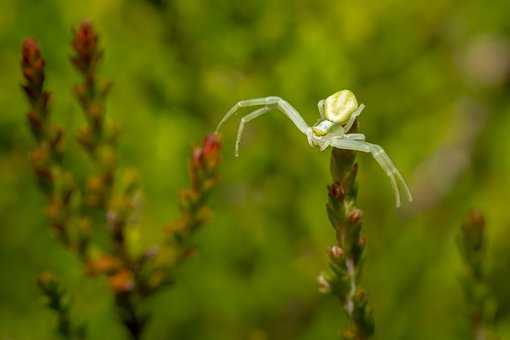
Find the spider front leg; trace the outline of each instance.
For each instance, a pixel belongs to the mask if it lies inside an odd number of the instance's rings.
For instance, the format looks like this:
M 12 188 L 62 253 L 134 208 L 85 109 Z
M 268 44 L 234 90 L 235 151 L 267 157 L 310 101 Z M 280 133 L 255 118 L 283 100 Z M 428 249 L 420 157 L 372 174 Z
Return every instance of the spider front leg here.
M 262 98 L 258 98 L 240 101 L 233 106 L 225 115 L 217 126 L 216 133 L 220 130 L 223 124 L 232 116 L 238 112 L 240 108 L 247 107 L 258 106 L 263 105 L 263 107 L 249 114 L 242 119 L 238 130 L 238 134 L 236 142 L 236 155 L 237 157 L 240 142 L 244 128 L 244 124 L 268 112 L 273 108 L 279 110 L 291 120 L 302 133 L 306 135 L 310 143 L 310 128 L 301 116 L 297 110 L 284 100 L 278 97 L 266 97 Z
M 238 112 L 238 110 L 244 107 L 264 105 L 268 105 L 272 104 L 273 101 L 270 99 L 274 97 L 262 97 L 264 98 L 259 98 L 244 100 L 242 100 L 238 102 L 226 113 L 217 126 L 216 131 L 217 132 L 218 132 L 226 121 L 232 116 Z
M 400 193 L 396 179 L 397 178 L 403 186 L 409 201 L 413 200 L 411 193 L 405 180 L 384 150 L 379 145 L 373 144 L 363 141 L 352 139 L 340 138 L 336 137 L 331 139 L 329 142 L 331 146 L 337 148 L 370 153 L 385 172 L 390 179 L 396 200 L 396 206 L 400 207 Z
M 344 130 L 347 134 L 352 127 L 358 116 L 359 117 L 365 107 L 365 105 L 363 104 L 361 104 L 356 111 L 354 111 L 346 124 L 344 128 Z
M 266 106 L 267 107 L 260 108 L 245 116 L 241 119 L 238 129 L 237 137 L 235 145 L 235 156 L 238 157 L 239 155 L 239 148 L 242 135 L 244 129 L 244 125 L 250 121 L 266 113 L 271 110 L 270 108 Z
M 216 133 L 220 130 L 222 126 L 230 117 L 238 112 L 238 110 L 244 107 L 258 106 L 262 105 L 264 106 L 273 107 L 277 109 L 286 115 L 298 128 L 303 134 L 306 134 L 309 127 L 296 109 L 291 106 L 288 102 L 279 97 L 271 96 L 272 97 L 267 97 L 244 100 L 237 102 L 225 115 L 219 123 L 216 129 Z

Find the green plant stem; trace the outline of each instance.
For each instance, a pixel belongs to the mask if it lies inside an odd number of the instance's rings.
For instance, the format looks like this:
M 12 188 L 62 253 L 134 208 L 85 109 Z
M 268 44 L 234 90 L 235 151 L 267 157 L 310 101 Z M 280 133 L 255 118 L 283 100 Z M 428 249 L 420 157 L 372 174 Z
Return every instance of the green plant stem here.
M 361 272 L 361 261 L 366 242 L 366 238 L 361 235 L 361 229 L 362 211 L 356 206 L 357 190 L 356 184 L 357 166 L 354 152 L 346 150 L 333 149 L 330 167 L 333 183 L 328 187 L 329 199 L 327 206 L 328 216 L 336 235 L 336 244 L 329 249 L 330 271 L 319 276 L 319 288 L 321 292 L 330 293 L 340 300 L 342 304 L 350 323 L 347 329 L 341 334 L 344 339 L 366 340 L 374 334 L 374 323 L 372 314 L 365 291 L 359 285 L 359 279 Z
M 79 340 L 86 338 L 85 331 L 85 327 L 82 325 L 76 326 L 72 323 L 70 314 L 71 304 L 69 295 L 62 287 L 59 281 L 50 273 L 44 272 L 38 276 L 38 285 L 44 295 L 47 299 L 47 305 L 57 316 L 57 324 L 56 331 L 59 336 L 64 339 L 74 339 Z
M 495 339 L 495 335 L 489 331 L 490 325 L 493 321 L 493 316 L 496 306 L 491 296 L 489 285 L 487 282 L 486 270 L 486 226 L 484 217 L 481 212 L 475 210 L 471 210 L 461 227 L 461 231 L 458 237 L 458 245 L 465 267 L 465 271 L 462 282 L 463 285 L 465 298 L 468 303 L 472 335 L 474 340 L 478 340 Z
M 146 324 L 147 318 L 140 315 L 133 300 L 133 293 L 125 293 L 123 294 L 117 294 L 115 297 L 115 302 L 120 311 L 123 324 L 125 326 L 133 340 L 137 340 L 141 339 Z

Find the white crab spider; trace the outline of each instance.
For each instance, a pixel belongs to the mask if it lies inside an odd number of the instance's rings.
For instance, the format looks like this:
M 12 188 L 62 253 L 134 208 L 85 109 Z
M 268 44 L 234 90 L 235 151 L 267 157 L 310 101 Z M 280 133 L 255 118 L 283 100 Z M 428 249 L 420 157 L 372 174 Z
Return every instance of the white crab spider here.
M 319 148 L 322 152 L 329 146 L 336 148 L 370 153 L 389 177 L 395 194 L 396 206 L 400 207 L 400 193 L 397 183 L 397 178 L 402 185 L 409 201 L 413 200 L 411 193 L 403 177 L 382 147 L 365 141 L 365 135 L 358 133 L 348 133 L 357 118 L 361 113 L 365 106 L 364 104 L 358 105 L 355 95 L 349 90 L 342 90 L 318 102 L 318 106 L 321 119 L 312 127 L 308 126 L 297 110 L 282 98 L 274 96 L 238 101 L 225 115 L 218 125 L 216 131 L 218 132 L 224 123 L 241 108 L 245 107 L 262 106 L 241 118 L 235 146 L 235 156 L 239 156 L 239 146 L 245 124 L 273 109 L 277 109 L 287 116 L 307 138 L 310 146 Z

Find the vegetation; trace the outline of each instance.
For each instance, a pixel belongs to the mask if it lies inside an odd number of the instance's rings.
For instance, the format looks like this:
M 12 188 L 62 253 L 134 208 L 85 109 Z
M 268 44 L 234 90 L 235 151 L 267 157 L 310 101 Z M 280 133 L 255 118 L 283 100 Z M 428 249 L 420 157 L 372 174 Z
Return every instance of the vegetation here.
M 55 330 L 65 337 L 95 339 L 248 339 L 336 339 L 342 337 L 380 339 L 473 339 L 481 328 L 487 340 L 510 338 L 510 236 L 507 203 L 510 185 L 508 152 L 510 51 L 507 1 L 342 1 L 241 1 L 95 0 L 86 2 L 0 1 L 0 58 L 3 69 L 0 75 L 0 208 L 2 224 L 0 231 L 0 339 L 55 339 Z M 209 136 L 195 151 L 192 147 L 210 133 L 227 110 L 238 100 L 275 94 L 291 102 L 311 125 L 318 119 L 317 101 L 341 89 L 351 89 L 366 107 L 359 119 L 359 131 L 387 151 L 409 183 L 416 201 L 396 210 L 390 184 L 370 155 L 341 153 L 342 169 L 330 171 L 330 152 L 316 151 L 285 117 L 274 111 L 246 126 L 240 158 L 234 158 L 236 118 L 224 126 L 221 150 L 216 137 Z M 483 231 L 483 252 L 473 251 L 459 234 L 459 226 L 466 226 L 465 212 L 473 207 L 480 208 L 488 222 Z M 345 274 L 344 259 L 353 259 L 356 288 L 354 292 L 330 284 Z M 322 271 L 332 294 L 319 294 L 315 279 Z M 347 240 L 336 236 L 354 230 Z M 221 182 L 216 168 L 221 157 Z M 20 73 L 20 45 L 24 56 Z
M 362 258 L 367 242 L 365 237 L 361 235 L 362 211 L 356 206 L 357 188 L 355 181 L 358 169 L 354 162 L 355 156 L 354 152 L 334 149 L 331 158 L 331 171 L 334 182 L 328 187 L 329 195 L 329 201 L 327 205 L 328 216 L 336 234 L 336 244 L 330 247 L 329 254 L 331 272 L 327 275 L 322 274 L 319 278 L 319 289 L 323 292 L 330 292 L 340 300 L 346 312 L 350 322 L 349 326 L 343 333 L 343 339 L 366 340 L 374 334 L 374 320 L 371 309 L 368 305 L 367 293 L 359 286 Z
M 107 277 L 121 321 L 133 339 L 140 339 L 150 315 L 140 309 L 143 301 L 163 287 L 174 283 L 175 269 L 194 252 L 191 235 L 206 222 L 210 213 L 206 205 L 206 199 L 217 181 L 220 145 L 218 136 L 212 134 L 206 137 L 203 147 L 194 148 L 189 167 L 192 187 L 182 192 L 180 202 L 182 217 L 169 227 L 163 242 L 142 252 L 134 252 L 128 232 L 139 209 L 140 194 L 134 170 L 127 170 L 120 181 L 116 179 L 117 171 L 116 164 L 117 128 L 105 118 L 105 101 L 111 86 L 110 82 L 100 82 L 96 74 L 98 65 L 103 55 L 97 34 L 89 22 L 83 22 L 75 32 L 72 44 L 75 53 L 70 60 L 83 78 L 83 82 L 75 86 L 74 91 L 86 118 L 85 124 L 79 130 L 77 139 L 92 161 L 93 169 L 85 176 L 83 188 L 77 185 L 73 175 L 64 165 L 63 128 L 50 122 L 50 93 L 45 90 L 45 62 L 36 42 L 31 38 L 25 40 L 22 47 L 22 71 L 25 81 L 23 88 L 31 108 L 26 116 L 37 145 L 31 154 L 32 165 L 41 190 L 47 196 L 48 206 L 46 210 L 56 238 L 67 248 L 77 254 L 90 276 L 103 275 Z M 49 301 L 48 305 L 58 316 L 57 333 L 65 339 L 85 338 L 85 327 L 75 330 L 71 327 L 69 299 L 57 280 L 50 274 L 44 273 L 39 278 L 39 286 Z M 107 234 L 108 244 L 104 244 L 104 234 Z

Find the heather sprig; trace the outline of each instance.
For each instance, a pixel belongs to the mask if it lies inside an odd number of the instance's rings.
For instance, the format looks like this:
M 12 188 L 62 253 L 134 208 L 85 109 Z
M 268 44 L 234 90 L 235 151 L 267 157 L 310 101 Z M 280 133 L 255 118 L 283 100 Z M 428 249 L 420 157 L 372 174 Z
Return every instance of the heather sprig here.
M 164 242 L 138 254 L 130 246 L 126 231 L 140 210 L 140 180 L 135 170 L 118 171 L 117 160 L 117 144 L 118 128 L 106 115 L 106 99 L 111 87 L 111 82 L 100 79 L 97 73 L 103 54 L 97 33 L 89 22 L 83 22 L 73 33 L 71 61 L 83 80 L 73 88 L 86 120 L 78 132 L 77 141 L 89 156 L 94 169 L 88 173 L 83 186 L 76 184 L 73 176 L 64 166 L 63 129 L 50 123 L 49 94 L 44 87 L 44 60 L 34 39 L 26 39 L 22 48 L 22 70 L 25 81 L 23 87 L 31 108 L 27 116 L 36 144 L 31 159 L 40 186 L 48 199 L 48 215 L 59 240 L 79 255 L 88 276 L 102 276 L 106 278 L 112 292 L 120 320 L 133 339 L 140 339 L 150 314 L 140 308 L 146 298 L 174 280 L 175 267 L 195 251 L 190 237 L 208 220 L 210 213 L 207 202 L 210 192 L 216 184 L 221 147 L 218 136 L 210 135 L 205 138 L 203 145 L 195 148 L 189 164 L 190 188 L 183 191 L 179 200 L 181 216 L 169 229 Z M 50 298 L 50 306 L 59 316 L 59 328 L 64 336 L 72 337 L 71 323 L 64 293 L 53 276 L 44 274 L 39 281 L 45 295 Z M 94 241 L 105 237 L 97 237 L 94 233 L 107 234 L 108 244 Z
M 374 332 L 374 321 L 365 290 L 359 286 L 359 279 L 361 274 L 363 253 L 366 245 L 366 238 L 361 234 L 362 224 L 362 211 L 356 206 L 357 190 L 356 182 L 357 168 L 354 152 L 345 150 L 333 149 L 330 167 L 333 183 L 328 186 L 328 201 L 326 208 L 330 222 L 336 234 L 336 244 L 330 247 L 328 253 L 330 261 L 330 270 L 326 273 L 321 274 L 318 278 L 319 290 L 324 293 L 329 293 L 339 299 L 349 320 L 349 327 L 341 333 L 343 338 L 361 340 L 370 338 Z
M 37 43 L 33 38 L 26 38 L 22 45 L 21 67 L 24 80 L 22 87 L 30 106 L 30 110 L 27 114 L 27 119 L 36 144 L 31 152 L 30 158 L 39 186 L 46 196 L 48 201 L 46 211 L 56 236 L 68 249 L 79 250 L 82 239 L 73 237 L 76 233 L 71 229 L 76 227 L 71 225 L 72 213 L 72 199 L 76 191 L 75 181 L 71 173 L 65 170 L 62 166 L 64 135 L 63 128 L 51 122 L 51 115 L 50 104 L 51 94 L 45 88 L 45 63 Z
M 193 150 L 188 169 L 191 184 L 190 188 L 184 189 L 180 192 L 179 199 L 180 217 L 168 225 L 166 229 L 166 239 L 160 246 L 150 249 L 146 254 L 145 259 L 150 259 L 149 264 L 150 269 L 145 273 L 148 277 L 148 294 L 162 286 L 173 284 L 174 276 L 177 269 L 183 262 L 195 253 L 195 247 L 193 241 L 193 235 L 211 218 L 211 212 L 207 204 L 211 192 L 218 181 L 218 170 L 221 159 L 220 154 L 221 146 L 220 137 L 216 134 L 208 134 L 200 146 L 196 146 Z
M 64 339 L 86 339 L 86 330 L 84 324 L 76 325 L 71 322 L 70 312 L 71 306 L 71 300 L 69 295 L 65 289 L 62 286 L 57 278 L 52 273 L 44 272 L 39 275 L 37 282 L 41 291 L 46 298 L 48 308 L 52 310 L 57 316 L 57 326 L 56 331 L 59 336 Z
M 101 81 L 97 73 L 103 54 L 99 44 L 99 36 L 90 22 L 83 22 L 73 33 L 72 47 L 74 53 L 70 60 L 83 80 L 74 87 L 74 92 L 84 114 L 85 122 L 78 132 L 78 141 L 89 155 L 94 165 L 94 172 L 87 177 L 81 216 L 93 224 L 108 228 L 111 244 L 111 249 L 103 249 L 99 256 L 87 261 L 87 274 L 92 275 L 102 275 L 106 276 L 115 298 L 121 320 L 134 339 L 138 339 L 143 331 L 147 317 L 139 312 L 135 302 L 140 286 L 136 280 L 135 256 L 129 252 L 126 242 L 125 231 L 130 213 L 134 208 L 133 200 L 137 190 L 136 175 L 131 175 L 132 182 L 116 195 L 114 193 L 117 168 L 117 131 L 113 125 L 109 125 L 106 116 L 106 101 L 111 85 L 111 81 Z
M 494 313 L 496 309 L 495 301 L 491 295 L 487 277 L 487 246 L 486 223 L 483 214 L 477 210 L 471 210 L 461 226 L 461 231 L 457 239 L 458 246 L 465 268 L 462 282 L 464 293 L 468 306 L 468 311 L 471 324 L 473 339 L 477 340 L 496 339 L 490 328 L 494 322 Z
M 85 204 L 90 207 L 106 209 L 113 189 L 117 158 L 116 145 L 118 128 L 112 124 L 108 125 L 106 118 L 106 101 L 112 82 L 101 80 L 96 73 L 103 54 L 99 46 L 99 38 L 90 22 L 84 22 L 74 31 L 74 37 L 72 43 L 74 54 L 70 59 L 82 78 L 82 82 L 74 86 L 74 91 L 86 119 L 85 124 L 80 128 L 77 139 L 91 157 L 96 166 L 96 172 L 88 177 L 85 195 Z
M 217 172 L 220 159 L 220 152 L 221 145 L 218 135 L 214 134 L 210 134 L 204 139 L 203 146 L 199 146 L 194 148 L 191 160 L 189 162 L 189 174 L 191 181 L 191 188 L 183 190 L 180 195 L 180 203 L 181 217 L 168 227 L 168 233 L 174 237 L 179 243 L 183 243 L 189 234 L 194 232 L 204 224 L 209 219 L 210 211 L 206 204 L 207 199 L 212 189 L 217 182 L 218 178 Z

